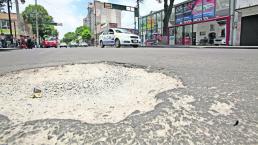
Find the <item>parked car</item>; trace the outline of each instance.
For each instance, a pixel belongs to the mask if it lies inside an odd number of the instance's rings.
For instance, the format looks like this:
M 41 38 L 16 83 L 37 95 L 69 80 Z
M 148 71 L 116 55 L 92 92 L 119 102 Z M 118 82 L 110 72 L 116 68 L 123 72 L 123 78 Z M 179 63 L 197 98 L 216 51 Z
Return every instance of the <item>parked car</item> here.
M 140 46 L 141 42 L 140 37 L 137 35 L 133 34 L 127 30 L 125 29 L 117 28 L 113 28 L 106 31 L 104 31 L 99 37 L 99 43 L 102 49 L 103 48 L 106 46 L 114 46 L 118 48 L 121 46 L 131 46 L 136 47 Z
M 60 43 L 59 47 L 62 48 L 63 47 L 67 48 L 68 47 L 66 43 L 62 42 L 64 43 Z
M 79 47 L 88 47 L 88 44 L 85 42 L 81 42 L 79 45 Z
M 214 45 L 226 45 L 226 41 L 225 37 L 217 37 L 219 38 L 215 38 L 214 41 Z
M 42 47 L 46 48 L 53 47 L 57 48 L 58 46 L 58 40 L 54 37 L 48 37 L 50 38 L 46 38 L 46 39 L 42 41 Z
M 78 47 L 78 43 L 75 42 L 71 42 L 69 45 L 69 47 Z

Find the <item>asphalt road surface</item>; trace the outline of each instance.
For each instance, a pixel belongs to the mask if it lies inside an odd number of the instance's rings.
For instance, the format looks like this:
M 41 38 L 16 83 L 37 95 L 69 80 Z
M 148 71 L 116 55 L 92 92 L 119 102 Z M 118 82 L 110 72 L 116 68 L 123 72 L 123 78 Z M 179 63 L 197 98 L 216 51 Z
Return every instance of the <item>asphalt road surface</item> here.
M 140 48 L 136 49 L 132 48 L 103 48 L 57 48 L 25 50 L 0 51 L 0 75 L 13 71 L 32 68 L 65 64 L 88 63 L 105 62 L 123 65 L 124 64 L 152 69 L 179 78 L 183 83 L 185 87 L 171 90 L 161 93 L 156 96 L 160 103 L 154 107 L 156 109 L 143 113 L 137 112 L 116 123 L 92 124 L 78 120 L 49 118 L 49 119 L 36 120 L 15 124 L 8 117 L 0 113 L 0 144 L 26 144 L 34 142 L 48 144 L 145 144 L 198 144 L 202 145 L 219 144 L 258 144 L 258 54 L 258 50 L 232 49 L 197 49 L 171 48 L 167 49 L 163 48 Z

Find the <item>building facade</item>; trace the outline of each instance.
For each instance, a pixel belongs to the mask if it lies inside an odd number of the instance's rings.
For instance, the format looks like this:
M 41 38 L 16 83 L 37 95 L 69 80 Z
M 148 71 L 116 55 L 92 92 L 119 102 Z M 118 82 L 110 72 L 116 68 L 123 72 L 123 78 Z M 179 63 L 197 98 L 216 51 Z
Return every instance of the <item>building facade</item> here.
M 258 26 L 257 28 L 258 20 L 258 1 L 256 0 L 236 0 L 235 3 L 235 9 L 233 14 L 234 18 L 234 20 L 232 26 L 233 31 L 232 32 L 233 39 L 234 45 L 253 46 L 258 46 Z
M 99 1 L 95 1 L 92 3 L 93 2 L 88 3 L 88 14 L 86 18 L 84 20 L 84 25 L 90 27 L 92 33 L 95 40 L 99 38 L 97 37 L 105 30 L 109 28 L 120 27 L 121 27 L 121 10 L 110 9 L 104 8 L 104 3 Z
M 21 36 L 19 35 L 24 35 L 33 37 L 32 28 L 31 24 L 25 23 L 23 26 L 23 30 L 25 30 L 25 32 L 22 32 L 18 30 L 17 20 L 17 16 L 16 13 L 11 13 L 11 19 L 12 33 L 14 38 L 18 38 Z M 10 29 L 8 13 L 0 13 L 0 33 L 6 35 L 10 35 Z
M 154 39 L 159 41 L 157 43 L 173 45 L 229 45 L 230 39 L 230 0 L 189 0 L 182 3 L 175 5 L 173 9 L 170 17 L 169 28 L 169 36 L 165 36 L 169 39 L 162 42 L 162 38 L 159 39 L 155 36 L 162 36 L 162 22 L 164 15 L 163 10 L 156 12 L 152 13 L 149 15 L 140 18 L 140 31 L 141 37 L 143 41 L 143 45 L 146 45 L 146 41 L 149 41 Z

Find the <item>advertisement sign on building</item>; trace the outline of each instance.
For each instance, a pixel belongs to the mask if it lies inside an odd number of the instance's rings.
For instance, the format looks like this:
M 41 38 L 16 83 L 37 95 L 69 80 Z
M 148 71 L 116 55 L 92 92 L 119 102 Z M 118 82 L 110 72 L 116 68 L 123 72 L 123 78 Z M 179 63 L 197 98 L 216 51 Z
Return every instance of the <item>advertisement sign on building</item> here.
M 191 23 L 192 21 L 193 16 L 192 13 L 193 6 L 193 2 L 189 2 L 189 3 L 184 4 L 184 23 L 186 24 L 187 23 Z
M 180 5 L 175 8 L 176 14 L 175 13 L 176 17 L 176 24 L 183 24 L 184 16 L 184 9 L 183 5 Z
M 213 18 L 215 15 L 215 0 L 203 0 L 203 19 L 205 20 L 211 18 Z
M 185 24 L 193 22 L 191 21 L 197 22 L 195 21 L 200 21 L 215 17 L 215 8 L 216 0 L 192 0 L 194 1 L 190 2 L 177 6 L 176 7 L 176 24 Z
M 196 0 L 194 1 L 193 2 L 193 8 L 192 13 L 193 17 L 193 21 L 201 21 L 202 19 L 202 0 Z

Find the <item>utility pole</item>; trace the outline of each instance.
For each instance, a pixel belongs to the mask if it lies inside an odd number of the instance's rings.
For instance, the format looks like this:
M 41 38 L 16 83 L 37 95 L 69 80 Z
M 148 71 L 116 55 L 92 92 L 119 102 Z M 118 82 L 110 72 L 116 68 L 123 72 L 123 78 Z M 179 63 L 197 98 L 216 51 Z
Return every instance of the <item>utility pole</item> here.
M 10 4 L 11 0 L 7 0 L 8 13 L 9 21 L 10 32 L 11 38 L 11 44 L 13 44 L 13 39 L 12 26 L 11 17 L 11 13 L 10 8 L 11 8 Z
M 15 4 L 17 17 L 17 26 L 18 30 L 17 28 L 18 34 L 23 34 L 24 32 L 24 30 L 22 24 L 22 19 L 20 13 L 19 7 L 19 3 L 18 0 L 15 0 Z
M 137 0 L 137 9 L 138 13 L 137 11 L 138 15 L 138 34 L 140 37 L 140 26 L 141 28 L 139 21 L 140 23 L 140 7 L 139 0 Z
M 98 43 L 97 38 L 97 21 L 96 23 L 97 19 L 96 8 L 96 4 L 95 0 L 94 1 L 94 6 L 95 20 L 95 34 L 96 32 L 95 37 L 95 45 L 97 48 L 97 41 Z
M 38 20 L 38 15 L 37 4 L 37 0 L 35 0 L 36 14 L 36 38 L 37 44 L 37 48 L 39 48 L 39 33 Z

